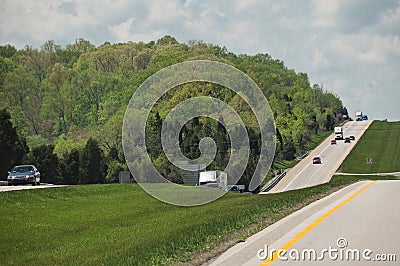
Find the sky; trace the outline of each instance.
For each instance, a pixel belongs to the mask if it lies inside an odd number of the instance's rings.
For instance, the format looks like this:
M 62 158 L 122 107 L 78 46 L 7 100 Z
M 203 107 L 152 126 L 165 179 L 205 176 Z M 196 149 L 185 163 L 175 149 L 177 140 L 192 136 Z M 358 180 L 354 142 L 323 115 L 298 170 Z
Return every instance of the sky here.
M 179 42 L 184 43 L 194 39 L 226 47 L 228 51 L 238 54 L 248 54 L 267 53 L 276 59 L 282 60 L 288 68 L 307 73 L 311 84 L 320 84 L 325 90 L 338 94 L 352 117 L 357 110 L 367 113 L 370 119 L 387 119 L 391 121 L 400 121 L 400 0 L 246 0 L 144 0 L 140 1 L 116 0 L 98 0 L 94 1 L 72 0 L 0 0 L 0 45 L 11 44 L 21 50 L 26 44 L 38 48 L 49 39 L 63 46 L 73 43 L 80 37 L 88 40 L 97 46 L 107 41 L 113 43 L 132 41 L 154 41 L 166 35 L 174 36 Z

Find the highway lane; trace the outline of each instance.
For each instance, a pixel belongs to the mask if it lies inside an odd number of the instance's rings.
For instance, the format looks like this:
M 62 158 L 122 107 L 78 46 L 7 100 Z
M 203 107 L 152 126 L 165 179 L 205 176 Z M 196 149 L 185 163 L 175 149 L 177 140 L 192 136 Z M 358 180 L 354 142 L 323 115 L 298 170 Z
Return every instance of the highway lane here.
M 208 265 L 399 265 L 400 259 L 400 212 L 398 212 L 398 202 L 400 202 L 400 181 L 362 181 L 340 190 L 327 197 L 323 198 L 292 214 L 252 236 L 245 241 L 234 246 Z M 276 257 L 272 262 L 264 260 L 265 252 L 270 253 L 272 249 L 278 250 L 284 247 L 288 253 L 282 254 L 282 258 Z M 393 261 L 373 261 L 380 254 Z M 297 254 L 305 254 L 306 259 L 302 260 Z M 357 251 L 360 257 L 357 261 Z M 314 262 L 314 257 L 320 260 Z M 323 249 L 330 250 L 331 254 Z M 311 260 L 307 259 L 310 253 Z M 312 255 L 314 250 L 316 255 Z
M 339 256 L 336 260 L 334 255 L 331 260 L 327 255 L 325 260 L 312 262 L 308 260 L 300 261 L 282 261 L 278 258 L 275 263 L 271 263 L 271 265 L 366 265 L 370 264 L 389 265 L 400 265 L 400 232 L 399 228 L 400 220 L 400 212 L 398 212 L 398 202 L 400 202 L 400 181 L 380 181 L 367 188 L 344 205 L 331 214 L 298 240 L 290 249 L 300 250 L 309 249 L 315 250 L 319 256 L 323 249 L 333 247 L 344 254 L 343 261 Z M 287 243 L 293 239 L 298 230 L 303 230 L 314 223 L 317 218 L 325 214 L 327 209 L 325 209 L 302 223 L 290 233 L 282 238 L 273 245 L 280 246 L 283 242 Z M 389 255 L 394 253 L 397 261 L 374 261 L 376 254 Z M 359 262 L 358 256 L 347 253 L 350 249 L 360 253 Z M 345 197 L 338 202 L 335 202 L 335 207 L 330 206 L 330 208 L 334 208 L 349 197 Z M 363 258 L 363 251 L 370 250 L 367 255 L 367 258 Z M 358 192 L 354 190 L 349 194 Z
M 346 143 L 342 140 L 337 141 L 337 145 L 331 145 L 330 141 L 335 138 L 333 134 L 325 140 L 305 158 L 289 171 L 283 179 L 267 193 L 275 193 L 308 187 L 328 182 L 360 138 L 368 127 L 372 121 L 368 120 L 369 121 L 351 121 L 346 123 L 343 127 L 344 137 L 351 136 L 351 135 L 355 136 L 355 141 L 351 141 L 351 143 Z M 320 156 L 323 164 L 312 164 L 312 158 L 316 156 Z
M 68 185 L 60 185 L 46 184 L 42 184 L 37 186 L 27 185 L 9 186 L 0 186 L 0 192 L 13 191 L 21 190 L 34 189 L 49 188 L 64 187 Z

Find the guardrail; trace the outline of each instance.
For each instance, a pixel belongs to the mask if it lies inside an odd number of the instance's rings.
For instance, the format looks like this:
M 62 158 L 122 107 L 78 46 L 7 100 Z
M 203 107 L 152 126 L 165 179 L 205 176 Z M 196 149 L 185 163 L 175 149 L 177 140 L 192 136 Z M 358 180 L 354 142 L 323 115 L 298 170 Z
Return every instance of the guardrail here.
M 273 188 L 286 174 L 286 171 L 282 172 L 281 174 L 277 176 L 272 179 L 271 180 L 271 181 L 267 183 L 267 185 L 263 187 L 260 191 L 261 192 L 267 192 Z
M 301 155 L 294 160 L 299 161 L 303 159 L 307 156 L 308 156 L 309 152 L 308 150 L 307 152 Z
M 352 120 L 346 119 L 348 120 L 344 120 L 341 124 L 340 122 L 339 126 L 345 126 L 343 125 L 350 121 Z

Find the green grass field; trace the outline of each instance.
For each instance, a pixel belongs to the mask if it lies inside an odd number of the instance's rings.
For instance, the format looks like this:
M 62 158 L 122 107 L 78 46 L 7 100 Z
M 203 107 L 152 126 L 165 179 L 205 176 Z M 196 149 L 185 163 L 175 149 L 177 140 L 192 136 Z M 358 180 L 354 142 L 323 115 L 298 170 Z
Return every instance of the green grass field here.
M 274 195 L 246 195 L 230 193 L 212 203 L 196 207 L 179 207 L 163 203 L 149 196 L 138 185 L 92 185 L 7 192 L 0 193 L 0 260 L 2 265 L 111 265 L 162 265 L 188 261 L 192 264 L 199 263 L 198 257 L 212 256 L 290 213 L 318 199 L 347 184 L 354 182 L 360 178 L 347 176 L 334 178 L 330 183 L 311 188 Z
M 340 171 L 348 173 L 386 173 L 400 171 L 400 122 L 392 122 L 374 121 L 358 142 L 354 149 L 351 152 L 342 165 Z M 366 158 L 372 158 L 372 165 L 366 165 Z
M 321 131 L 317 133 L 319 134 L 313 134 L 311 137 L 311 139 L 307 146 L 307 149 L 310 151 L 314 149 L 319 145 L 328 137 L 334 132 L 332 131 Z

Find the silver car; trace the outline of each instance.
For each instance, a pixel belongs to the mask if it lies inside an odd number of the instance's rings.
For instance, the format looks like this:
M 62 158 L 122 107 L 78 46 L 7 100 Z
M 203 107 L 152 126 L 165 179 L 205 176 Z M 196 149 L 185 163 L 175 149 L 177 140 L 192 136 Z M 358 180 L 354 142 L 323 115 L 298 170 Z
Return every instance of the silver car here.
M 40 185 L 40 173 L 37 168 L 33 165 L 20 165 L 12 168 L 10 172 L 8 172 L 8 175 L 7 180 L 9 185 L 25 184 Z

